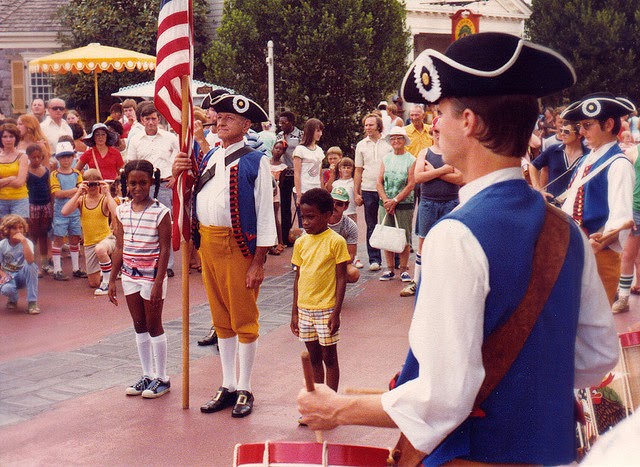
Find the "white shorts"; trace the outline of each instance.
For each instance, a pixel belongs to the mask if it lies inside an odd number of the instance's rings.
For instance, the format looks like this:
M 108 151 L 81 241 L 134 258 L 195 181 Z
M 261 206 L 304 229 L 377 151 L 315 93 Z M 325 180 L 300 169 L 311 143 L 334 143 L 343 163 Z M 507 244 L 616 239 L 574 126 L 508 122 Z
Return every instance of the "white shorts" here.
M 137 293 L 140 293 L 141 298 L 145 300 L 150 300 L 150 295 L 154 282 L 152 281 L 132 279 L 123 274 L 121 278 L 123 292 L 125 296 Z M 162 299 L 166 299 L 167 283 L 167 278 L 165 274 L 162 287 Z

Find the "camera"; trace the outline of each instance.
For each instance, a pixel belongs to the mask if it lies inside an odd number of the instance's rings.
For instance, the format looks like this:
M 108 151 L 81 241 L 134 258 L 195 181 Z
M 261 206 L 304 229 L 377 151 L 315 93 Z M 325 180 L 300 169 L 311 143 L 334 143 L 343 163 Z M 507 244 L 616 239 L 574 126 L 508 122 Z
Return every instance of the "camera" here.
M 87 182 L 87 187 L 96 187 L 100 185 L 100 183 L 96 181 L 90 181 L 92 182 Z

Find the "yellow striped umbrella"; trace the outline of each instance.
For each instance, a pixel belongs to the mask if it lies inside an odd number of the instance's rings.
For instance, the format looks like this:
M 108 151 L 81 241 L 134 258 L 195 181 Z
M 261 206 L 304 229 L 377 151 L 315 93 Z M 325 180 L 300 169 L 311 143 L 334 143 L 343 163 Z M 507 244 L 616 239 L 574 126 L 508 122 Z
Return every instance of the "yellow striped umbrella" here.
M 149 55 L 116 47 L 104 46 L 98 43 L 92 43 L 86 46 L 57 53 L 29 61 L 29 72 L 34 73 L 48 73 L 55 74 L 78 73 L 94 73 L 94 87 L 96 114 L 96 122 L 100 121 L 99 114 L 98 73 L 103 72 L 118 72 L 139 70 L 140 71 L 154 70 L 156 65 L 156 57 Z

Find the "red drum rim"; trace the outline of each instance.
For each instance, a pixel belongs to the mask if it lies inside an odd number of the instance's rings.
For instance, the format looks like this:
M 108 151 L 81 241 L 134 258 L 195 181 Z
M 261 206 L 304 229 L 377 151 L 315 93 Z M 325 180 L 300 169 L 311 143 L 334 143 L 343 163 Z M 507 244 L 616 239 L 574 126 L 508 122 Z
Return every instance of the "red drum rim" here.
M 622 347 L 626 347 L 639 346 L 640 344 L 640 331 L 635 331 L 619 334 L 619 337 Z
M 238 444 L 235 449 L 234 458 L 235 466 L 263 464 L 265 454 L 264 450 L 267 445 L 269 450 L 269 462 L 274 464 L 281 463 L 295 464 L 299 463 L 323 465 L 323 444 L 319 443 L 297 442 L 268 442 L 261 443 Z M 332 466 L 387 466 L 390 452 L 386 449 L 376 447 L 338 444 L 327 444 L 328 454 L 328 464 Z

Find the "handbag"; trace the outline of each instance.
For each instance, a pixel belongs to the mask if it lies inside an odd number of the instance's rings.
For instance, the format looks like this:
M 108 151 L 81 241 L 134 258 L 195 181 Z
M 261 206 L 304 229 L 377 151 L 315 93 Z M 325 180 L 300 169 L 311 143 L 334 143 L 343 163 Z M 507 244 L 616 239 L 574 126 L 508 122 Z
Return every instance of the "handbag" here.
M 382 250 L 390 251 L 395 253 L 399 253 L 403 252 L 406 246 L 406 235 L 405 230 L 398 227 L 397 217 L 394 214 L 395 227 L 386 225 L 384 225 L 388 214 L 386 214 L 380 224 L 376 225 L 369 240 L 369 244 L 373 247 Z

